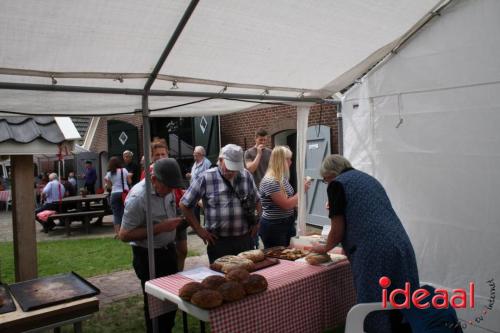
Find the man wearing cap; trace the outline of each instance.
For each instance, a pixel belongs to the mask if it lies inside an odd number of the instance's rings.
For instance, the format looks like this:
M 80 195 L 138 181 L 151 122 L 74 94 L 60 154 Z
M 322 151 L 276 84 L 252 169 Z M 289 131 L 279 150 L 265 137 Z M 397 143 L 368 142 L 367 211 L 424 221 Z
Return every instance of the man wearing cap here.
M 228 144 L 222 148 L 219 157 L 218 166 L 205 171 L 197 180 L 192 183 L 180 201 L 180 207 L 192 227 L 207 244 L 207 252 L 210 263 L 225 255 L 234 255 L 253 248 L 252 238 L 259 228 L 255 221 L 254 211 L 256 207 L 260 208 L 260 199 L 251 174 L 244 168 L 243 151 L 241 147 L 233 144 Z M 201 227 L 193 212 L 195 205 L 201 198 L 205 212 L 205 228 Z
M 145 180 L 140 181 L 127 196 L 119 237 L 123 242 L 131 242 L 133 255 L 133 266 L 137 276 L 141 281 L 144 298 L 144 313 L 147 326 L 147 332 L 152 332 L 152 322 L 149 318 L 148 298 L 144 290 L 145 282 L 150 280 L 149 271 L 147 243 L 146 214 L 146 195 L 150 195 L 154 238 L 155 267 L 156 277 L 160 277 L 177 273 L 178 271 L 176 250 L 175 245 L 176 229 L 183 218 L 177 217 L 174 197 L 172 193 L 173 189 L 182 187 L 183 183 L 180 168 L 175 159 L 165 158 L 155 162 L 151 177 L 152 189 L 151 193 L 147 194 Z M 159 332 L 170 332 L 175 322 L 175 311 L 158 316 Z

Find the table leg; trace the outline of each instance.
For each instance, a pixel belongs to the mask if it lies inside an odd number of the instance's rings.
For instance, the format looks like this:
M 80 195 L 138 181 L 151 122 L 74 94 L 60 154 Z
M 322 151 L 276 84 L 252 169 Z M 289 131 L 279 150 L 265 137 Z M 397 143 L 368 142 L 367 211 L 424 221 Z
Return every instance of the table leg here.
M 67 217 L 63 220 L 64 222 L 66 231 L 66 235 L 69 236 L 70 236 L 71 232 L 70 230 L 71 228 L 70 223 L 71 225 L 71 219 Z
M 84 219 L 84 224 L 87 235 L 88 234 L 90 233 L 90 218 L 87 216 L 85 216 Z
M 200 320 L 200 331 L 201 333 L 205 333 L 205 322 Z
M 74 326 L 74 332 L 77 333 L 82 333 L 82 322 L 80 321 L 75 323 L 74 322 L 73 328 Z
M 53 332 L 56 333 L 61 333 L 61 328 L 59 327 L 57 327 L 53 329 Z
M 188 333 L 188 326 L 187 313 L 183 311 L 182 312 L 183 328 L 183 332 L 186 333 Z

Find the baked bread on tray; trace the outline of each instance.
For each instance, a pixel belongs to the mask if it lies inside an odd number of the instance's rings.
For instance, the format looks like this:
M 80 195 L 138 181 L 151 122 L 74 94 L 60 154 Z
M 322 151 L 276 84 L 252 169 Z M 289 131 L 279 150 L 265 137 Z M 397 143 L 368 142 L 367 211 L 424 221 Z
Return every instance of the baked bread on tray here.
M 210 268 L 221 272 L 228 273 L 232 269 L 238 268 L 240 269 L 244 269 L 248 271 L 252 271 L 254 267 L 253 261 L 248 259 L 237 256 L 232 255 L 228 255 L 219 258 L 215 260 L 213 264 L 210 265 Z
M 255 263 L 262 261 L 265 259 L 265 256 L 263 251 L 259 249 L 255 249 L 257 250 L 251 250 L 239 253 L 238 256 L 244 258 L 248 259 Z

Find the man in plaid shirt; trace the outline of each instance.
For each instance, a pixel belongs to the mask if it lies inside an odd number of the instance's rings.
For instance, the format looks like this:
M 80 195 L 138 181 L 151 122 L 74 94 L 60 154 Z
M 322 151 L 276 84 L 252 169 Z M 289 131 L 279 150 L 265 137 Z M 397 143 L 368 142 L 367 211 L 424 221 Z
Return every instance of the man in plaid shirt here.
M 258 224 L 248 216 L 253 215 L 256 207 L 260 210 L 260 198 L 251 173 L 244 168 L 243 151 L 241 147 L 233 144 L 228 144 L 222 148 L 218 162 L 218 166 L 205 171 L 197 180 L 192 183 L 181 199 L 180 207 L 192 227 L 207 245 L 207 252 L 210 263 L 225 255 L 234 255 L 253 248 L 252 238 L 258 232 Z M 194 214 L 194 207 L 201 198 L 205 214 L 205 229 L 201 226 Z

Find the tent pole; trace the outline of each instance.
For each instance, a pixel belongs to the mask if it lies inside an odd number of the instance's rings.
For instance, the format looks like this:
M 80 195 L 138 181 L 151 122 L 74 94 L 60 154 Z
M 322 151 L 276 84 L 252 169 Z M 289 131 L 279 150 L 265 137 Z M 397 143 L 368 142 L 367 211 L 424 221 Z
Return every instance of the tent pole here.
M 148 97 L 151 93 L 150 89 L 156 79 L 159 72 L 192 14 L 197 5 L 200 0 L 191 0 L 180 21 L 157 62 L 146 83 L 143 90 L 142 101 L 143 133 L 143 143 L 145 160 L 146 188 L 146 221 L 147 233 L 148 255 L 148 259 L 150 279 L 154 279 L 156 276 L 155 268 L 154 245 L 154 238 L 151 205 L 151 199 L 150 195 L 152 187 L 149 169 L 150 161 L 150 141 L 151 135 L 150 131 L 149 112 Z M 158 333 L 158 321 L 156 317 L 152 321 L 154 333 Z
M 306 231 L 307 207 L 306 195 L 304 192 L 305 166 L 306 151 L 308 122 L 310 110 L 310 106 L 299 106 L 297 109 L 297 149 L 296 147 L 297 155 L 296 159 L 297 163 L 296 167 L 297 171 L 297 182 L 298 204 L 297 231 L 297 235 L 301 236 L 305 235 Z
M 257 94 L 239 94 L 192 91 L 158 90 L 150 90 L 146 93 L 150 96 L 162 96 L 185 97 L 213 98 L 238 99 L 245 99 L 261 101 L 303 102 L 308 103 L 319 103 L 326 100 L 318 97 L 295 97 Z M 20 83 L 0 82 L 0 89 L 21 90 L 47 91 L 62 92 L 75 92 L 101 94 L 111 94 L 132 95 L 141 96 L 145 94 L 145 89 L 139 89 L 115 88 L 96 87 L 76 86 L 54 85 Z
M 337 114 L 336 112 L 337 117 L 338 135 L 338 153 L 339 155 L 343 155 L 343 125 L 342 110 L 342 106 L 341 102 L 336 104 L 336 108 Z
M 142 111 L 143 133 L 143 146 L 144 162 L 145 178 L 146 222 L 147 236 L 148 258 L 149 271 L 150 279 L 154 279 L 156 277 L 154 251 L 154 238 L 151 205 L 151 197 L 152 187 L 150 173 L 150 128 L 148 104 L 148 95 L 142 95 Z M 158 333 L 158 322 L 156 318 L 152 319 L 153 325 L 153 332 Z

